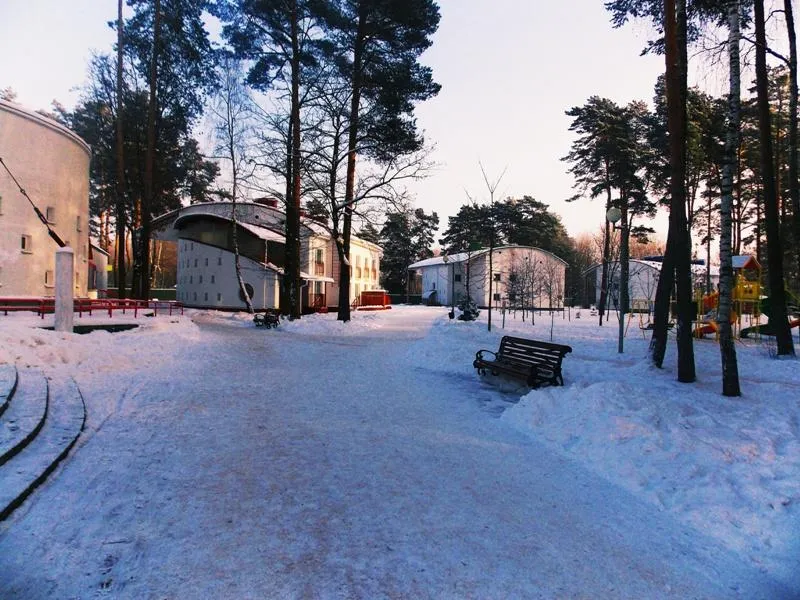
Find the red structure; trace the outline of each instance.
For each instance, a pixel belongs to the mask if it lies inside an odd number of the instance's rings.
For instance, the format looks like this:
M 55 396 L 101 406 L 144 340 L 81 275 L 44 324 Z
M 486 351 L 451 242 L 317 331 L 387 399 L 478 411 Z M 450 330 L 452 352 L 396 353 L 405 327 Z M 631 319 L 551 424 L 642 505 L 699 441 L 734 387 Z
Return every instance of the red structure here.
M 361 292 L 357 310 L 378 310 L 391 309 L 391 302 L 389 294 L 384 290 L 376 290 L 372 291 L 365 291 Z

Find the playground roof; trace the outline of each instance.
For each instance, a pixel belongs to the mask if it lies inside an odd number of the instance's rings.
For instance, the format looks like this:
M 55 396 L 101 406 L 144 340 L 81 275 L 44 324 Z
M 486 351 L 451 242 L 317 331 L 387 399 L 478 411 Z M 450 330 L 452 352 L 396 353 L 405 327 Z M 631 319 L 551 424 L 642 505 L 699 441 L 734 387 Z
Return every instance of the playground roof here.
M 733 269 L 760 270 L 761 266 L 754 256 L 750 255 L 738 255 L 732 257 L 732 265 Z

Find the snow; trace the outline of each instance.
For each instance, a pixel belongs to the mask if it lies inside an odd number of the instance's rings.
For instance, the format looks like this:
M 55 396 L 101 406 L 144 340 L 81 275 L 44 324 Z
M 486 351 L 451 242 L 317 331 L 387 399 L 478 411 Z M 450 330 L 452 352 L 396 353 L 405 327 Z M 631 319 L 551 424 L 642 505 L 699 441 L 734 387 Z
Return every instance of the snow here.
M 39 367 L 53 377 L 75 377 L 89 410 L 86 430 L 67 462 L 0 529 L 0 598 L 425 598 L 786 598 L 800 595 L 800 380 L 797 361 L 772 359 L 769 339 L 736 343 L 743 397 L 722 398 L 718 346 L 712 339 L 696 341 L 697 383 L 677 383 L 673 339 L 663 369 L 652 368 L 646 356 L 648 340 L 632 321 L 620 356 L 615 317 L 602 327 L 587 312 L 551 317 L 537 313 L 535 326 L 517 315 L 493 313 L 493 331 L 487 332 L 485 309 L 477 322 L 449 321 L 446 308 L 396 306 L 387 311 L 354 312 L 351 323 L 339 323 L 333 314 L 308 316 L 270 331 L 255 328 L 249 314 L 202 311 L 150 318 L 115 315 L 113 321 L 139 324 L 137 329 L 112 334 L 98 331 L 82 336 L 38 329 L 53 322 L 21 313 L 0 317 L 0 363 Z M 552 325 L 553 341 L 573 346 L 564 361 L 565 386 L 531 390 L 497 377 L 479 378 L 470 364 L 478 348 L 496 349 L 504 333 L 549 340 Z M 111 322 L 96 315 L 76 320 L 76 324 Z

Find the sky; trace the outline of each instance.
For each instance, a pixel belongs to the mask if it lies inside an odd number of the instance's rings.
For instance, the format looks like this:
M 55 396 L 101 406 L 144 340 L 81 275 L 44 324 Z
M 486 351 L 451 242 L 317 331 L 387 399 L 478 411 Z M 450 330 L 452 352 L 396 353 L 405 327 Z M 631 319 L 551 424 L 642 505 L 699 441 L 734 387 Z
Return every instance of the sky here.
M 663 57 L 639 56 L 652 30 L 644 21 L 613 30 L 602 0 L 572 0 L 568 2 L 522 2 L 518 0 L 440 0 L 442 20 L 431 47 L 422 58 L 443 88 L 437 97 L 417 107 L 418 124 L 434 147 L 433 160 L 439 165 L 429 178 L 411 186 L 416 206 L 439 214 L 443 230 L 448 220 L 469 197 L 484 203 L 491 199 L 479 167 L 482 163 L 491 182 L 505 172 L 495 192 L 495 199 L 531 195 L 561 216 L 570 235 L 598 229 L 602 221 L 603 209 L 601 201 L 564 202 L 575 193 L 566 163 L 559 160 L 568 153 L 574 135 L 567 130 L 571 122 L 564 111 L 583 104 L 592 95 L 602 95 L 623 104 L 638 99 L 650 101 L 655 80 L 663 68 Z M 114 35 L 106 23 L 116 16 L 116 3 L 112 0 L 1 0 L 0 5 L 0 88 L 13 87 L 21 104 L 33 109 L 48 108 L 54 98 L 69 107 L 75 105 L 91 51 L 111 51 Z M 662 238 L 666 237 L 665 219 L 655 225 Z

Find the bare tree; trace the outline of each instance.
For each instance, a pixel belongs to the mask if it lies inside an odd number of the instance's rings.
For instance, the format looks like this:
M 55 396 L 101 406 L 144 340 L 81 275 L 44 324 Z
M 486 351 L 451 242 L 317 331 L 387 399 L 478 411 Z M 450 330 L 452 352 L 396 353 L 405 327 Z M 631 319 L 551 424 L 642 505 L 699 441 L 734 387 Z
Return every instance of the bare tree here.
M 493 254 L 496 241 L 496 230 L 494 222 L 494 196 L 496 191 L 506 172 L 507 168 L 506 166 L 498 177 L 490 182 L 482 163 L 479 162 L 480 169 L 487 189 L 490 197 L 490 217 L 491 221 L 490 226 L 489 270 L 489 286 L 490 290 L 488 312 L 487 328 L 490 332 L 492 325 L 493 283 Z
M 232 242 L 234 254 L 235 274 L 239 285 L 240 295 L 244 300 L 249 313 L 254 313 L 252 300 L 247 290 L 242 274 L 238 240 L 237 201 L 242 194 L 242 182 L 247 182 L 252 178 L 253 170 L 249 155 L 252 139 L 252 100 L 244 83 L 244 75 L 240 64 L 231 57 L 224 57 L 220 69 L 220 88 L 209 109 L 214 129 L 216 159 L 226 161 L 230 175 L 231 223 Z

